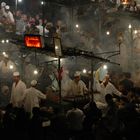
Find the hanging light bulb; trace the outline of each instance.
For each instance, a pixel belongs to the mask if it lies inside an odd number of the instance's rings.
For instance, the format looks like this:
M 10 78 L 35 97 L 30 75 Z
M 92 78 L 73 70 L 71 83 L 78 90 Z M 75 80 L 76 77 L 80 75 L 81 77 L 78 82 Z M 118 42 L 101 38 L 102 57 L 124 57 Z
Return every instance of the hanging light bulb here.
M 136 30 L 134 30 L 134 33 L 137 34 L 139 32 Z
M 77 28 L 79 28 L 79 25 L 77 24 L 74 26 Z
M 41 5 L 44 5 L 44 1 L 41 1 Z
M 110 32 L 108 31 L 105 33 L 108 35 L 110 35 Z
M 1 43 L 5 43 L 5 40 L 2 40 Z
M 5 56 L 6 54 L 6 52 L 1 53 Z
M 55 46 L 56 51 L 58 48 L 58 46 Z
M 132 27 L 132 25 L 130 23 L 128 27 L 130 30 Z
M 85 69 L 83 69 L 83 73 L 86 74 L 87 72 L 87 70 Z
M 105 70 L 108 69 L 107 65 L 103 65 L 103 69 Z
M 22 0 L 18 0 L 19 3 L 23 1 Z
M 8 67 L 12 70 L 14 67 L 15 66 L 11 65 Z
M 33 75 L 35 75 L 39 74 L 38 73 L 37 69 L 36 71 L 35 69 L 33 73 L 35 74 Z
M 9 43 L 9 40 L 7 38 L 6 43 Z

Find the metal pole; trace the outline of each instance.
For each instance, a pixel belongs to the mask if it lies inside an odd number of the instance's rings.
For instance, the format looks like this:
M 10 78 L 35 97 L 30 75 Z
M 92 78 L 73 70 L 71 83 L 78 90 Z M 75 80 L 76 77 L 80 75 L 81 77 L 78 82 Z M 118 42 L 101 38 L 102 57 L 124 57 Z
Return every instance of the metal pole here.
M 70 31 L 71 32 L 73 32 L 73 28 L 74 18 L 74 8 L 72 3 L 71 2 L 71 6 L 69 10 L 70 14 L 70 21 L 68 27 L 69 25 Z
M 15 3 L 15 9 L 17 13 L 17 8 L 18 0 L 16 0 Z
M 62 58 L 58 57 L 58 66 L 59 78 L 58 85 L 59 83 L 59 103 L 61 104 L 62 97 L 61 94 L 61 59 Z
M 17 15 L 17 10 L 18 0 L 15 0 L 15 32 L 16 34 L 16 29 L 17 25 L 16 27 L 17 21 L 17 17 L 16 13 Z
M 130 39 L 131 45 L 131 69 L 133 72 L 134 68 L 133 55 L 133 29 L 131 27 L 130 32 L 130 36 L 131 34 L 130 38 L 131 40 Z
M 102 42 L 102 37 L 101 39 L 102 33 L 102 16 L 100 4 L 98 1 L 98 9 L 99 7 L 98 15 L 99 13 L 98 18 L 98 36 L 99 42 Z
M 91 88 L 90 86 L 91 94 L 91 99 L 92 103 L 94 100 L 93 89 L 94 83 L 93 70 L 94 72 L 93 64 L 93 60 L 91 60 Z
M 45 3 L 44 0 L 42 2 L 42 20 L 43 32 L 43 37 L 45 37 L 45 25 L 44 24 L 45 17 L 44 13 L 45 15 L 44 7 Z

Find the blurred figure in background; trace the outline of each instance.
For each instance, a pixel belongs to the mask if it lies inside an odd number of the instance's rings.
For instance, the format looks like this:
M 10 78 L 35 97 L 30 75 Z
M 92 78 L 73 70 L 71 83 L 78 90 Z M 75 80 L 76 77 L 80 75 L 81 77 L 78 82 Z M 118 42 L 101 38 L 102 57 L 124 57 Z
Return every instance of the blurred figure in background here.
M 4 85 L 2 85 L 1 88 L 0 94 L 1 92 L 0 97 L 0 107 L 1 109 L 5 109 L 8 104 L 9 104 L 10 100 L 10 91 L 8 86 Z
M 1 15 L 0 14 L 1 18 L 3 16 L 5 16 L 5 9 L 6 3 L 4 2 L 1 3 L 1 7 L 0 11 Z
M 70 84 L 72 81 L 70 77 L 69 76 L 69 71 L 67 70 L 65 71 L 64 72 L 62 78 L 61 85 L 63 86 L 61 87 L 62 93 L 62 97 L 63 97 L 67 96 L 68 90 L 69 92 Z
M 10 7 L 11 6 L 7 5 L 6 4 L 5 9 L 6 14 L 5 15 L 7 19 L 8 23 L 14 25 L 15 23 L 15 22 L 12 12 L 10 11 Z
M 13 28 L 15 24 L 15 20 L 13 14 L 10 10 L 10 6 L 9 5 L 5 5 L 7 4 L 3 2 L 1 4 L 1 13 L 3 18 L 4 16 L 5 20 L 4 24 L 6 28 L 6 32 L 12 32 L 14 28 Z
M 73 104 L 73 108 L 67 111 L 66 116 L 68 120 L 70 128 L 71 131 L 76 132 L 81 132 L 82 129 L 83 131 L 83 122 L 85 117 L 84 113 L 80 108 L 79 110 L 78 105 L 76 101 L 74 101 Z
M 22 17 L 18 17 L 20 18 L 16 20 L 16 34 L 21 35 L 25 32 L 28 22 L 28 18 L 26 14 L 21 14 L 23 15 L 19 15 Z
M 125 95 L 127 95 L 131 90 L 134 86 L 134 84 L 131 79 L 131 74 L 129 73 L 124 73 L 123 81 L 122 79 L 119 84 L 121 86 L 122 86 L 124 92 L 121 92 Z
M 30 85 L 30 81 L 33 79 L 36 79 L 37 81 L 35 74 L 34 73 L 35 67 L 36 69 L 35 65 L 31 64 L 31 62 L 30 58 L 26 58 L 25 61 L 25 75 L 24 76 L 27 87 L 31 86 Z
M 108 94 L 112 95 L 113 97 L 113 95 L 118 97 L 122 96 L 122 93 L 116 89 L 114 85 L 110 82 L 110 76 L 108 75 L 106 75 L 104 79 L 100 85 L 99 87 L 98 85 L 99 90 L 98 88 L 99 93 L 100 91 L 98 99 L 96 102 L 97 106 L 101 109 L 102 109 L 106 108 L 107 104 L 106 99 L 105 101 L 105 96 Z
M 12 84 L 12 80 L 11 82 L 13 72 L 16 70 L 16 65 L 14 64 L 15 63 L 10 60 L 8 55 L 6 55 L 8 54 L 4 55 L 3 59 L 0 63 L 0 75 L 1 83 L 5 83 L 5 85 L 11 86 Z

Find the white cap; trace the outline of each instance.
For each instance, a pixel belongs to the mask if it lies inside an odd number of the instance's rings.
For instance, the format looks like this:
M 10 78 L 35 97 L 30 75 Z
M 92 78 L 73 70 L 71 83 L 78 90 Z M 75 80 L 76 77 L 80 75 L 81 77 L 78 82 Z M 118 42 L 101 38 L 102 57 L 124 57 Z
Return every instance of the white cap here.
M 20 73 L 19 72 L 15 72 L 14 71 L 13 76 L 20 76 Z
M 8 6 L 7 4 L 5 7 L 6 10 L 9 10 L 10 8 L 9 4 Z
M 3 1 L 1 4 L 1 7 L 5 7 L 6 5 L 5 1 L 4 3 Z
M 31 82 L 31 86 L 36 86 L 37 85 L 37 81 L 36 80 L 32 80 Z
M 76 71 L 74 75 L 74 77 L 80 76 L 81 73 L 78 71 Z

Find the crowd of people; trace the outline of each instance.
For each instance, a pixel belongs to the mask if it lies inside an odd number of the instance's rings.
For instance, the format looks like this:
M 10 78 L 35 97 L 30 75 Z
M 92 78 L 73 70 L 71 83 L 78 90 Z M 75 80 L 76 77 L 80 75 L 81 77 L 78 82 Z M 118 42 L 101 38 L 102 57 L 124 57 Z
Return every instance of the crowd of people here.
M 16 32 L 16 34 L 21 35 L 22 35 L 26 33 L 31 33 L 43 35 L 43 31 L 45 36 L 52 36 L 54 32 L 59 32 L 61 28 L 66 28 L 66 24 L 62 21 L 60 20 L 54 22 L 56 23 L 53 23 L 47 19 L 46 20 L 46 16 L 43 20 L 42 15 L 43 17 L 42 13 L 38 13 L 38 14 L 31 16 L 33 15 L 26 15 L 28 14 L 20 10 L 15 11 L 11 10 L 10 6 L 8 5 L 4 2 L 2 2 L 1 5 L 1 15 L 0 19 L 1 27 L 2 28 L 7 32 Z M 44 32 L 43 30 L 44 27 Z M 10 28 L 7 28 L 8 27 Z
M 119 10 L 120 12 L 120 10 L 134 13 L 139 13 L 140 9 L 138 1 L 132 0 L 110 0 L 110 3 L 113 7 L 114 5 L 114 8 L 107 11 L 109 12 L 107 13 L 111 12 L 115 12 Z
M 61 38 L 61 42 L 64 49 L 67 48 L 76 48 L 82 50 L 86 50 L 90 52 L 92 52 L 96 55 L 105 58 L 107 58 L 109 54 L 105 53 L 107 51 L 118 51 L 118 49 L 116 39 L 115 40 L 111 38 L 110 39 L 106 39 L 105 35 L 103 34 L 99 38 L 95 27 L 91 27 L 91 31 L 86 24 L 86 23 L 82 18 L 81 22 L 79 17 L 79 21 L 81 25 L 76 26 L 70 24 L 74 24 L 76 23 L 71 23 L 69 18 L 70 14 L 67 18 L 69 19 L 63 18 L 56 18 L 53 21 L 47 17 L 43 17 L 42 13 L 37 12 L 33 14 L 35 15 L 28 14 L 25 12 L 21 10 L 16 10 L 18 11 L 11 10 L 10 6 L 3 2 L 1 4 L 1 13 L 3 13 L 1 17 L 0 18 L 0 29 L 6 33 L 11 32 L 16 32 L 17 35 L 32 34 L 38 34 L 43 35 L 47 37 L 52 37 L 56 36 Z M 123 54 L 124 52 L 129 53 L 129 48 L 127 42 L 128 37 L 127 39 L 123 40 L 122 41 L 120 47 L 121 45 L 120 52 L 121 50 L 120 56 L 122 57 L 118 58 L 118 57 L 113 59 L 113 61 L 118 62 L 120 58 L 120 62 L 122 69 L 124 70 L 129 69 L 129 62 L 128 62 L 130 58 Z M 94 25 L 98 24 L 98 22 L 96 18 L 94 22 Z M 11 15 L 10 13 L 11 18 L 8 18 L 7 16 L 10 11 Z M 118 4 L 118 8 L 119 6 L 121 9 L 122 4 Z M 105 26 L 103 25 L 109 22 L 107 21 L 101 26 Z M 98 8 L 94 11 L 96 12 L 96 10 L 98 11 Z M 8 12 L 7 9 L 7 5 L 8 7 Z M 92 32 L 92 28 L 94 28 L 93 30 Z M 106 10 L 105 13 L 107 12 Z M 91 18 L 90 16 L 89 19 Z M 11 19 L 10 21 L 8 20 Z M 112 33 L 113 35 L 113 30 Z M 136 44 L 138 47 L 137 43 Z M 105 49 L 108 48 L 107 50 Z
M 139 134 L 140 112 L 140 92 L 139 83 L 135 83 L 131 78 L 131 73 L 124 73 L 120 76 L 111 75 L 107 74 L 102 80 L 97 78 L 90 73 L 88 73 L 86 78 L 81 76 L 81 72 L 76 71 L 71 78 L 68 71 L 63 71 L 61 79 L 61 95 L 64 100 L 71 98 L 74 99 L 66 109 L 62 104 L 49 104 L 50 96 L 55 96 L 55 93 L 60 91 L 58 81 L 60 77 L 57 70 L 54 75 L 48 74 L 48 79 L 43 84 L 42 80 L 39 84 L 46 85 L 43 91 L 37 88 L 39 78 L 35 78 L 33 71 L 36 67 L 30 62 L 33 61 L 27 58 L 25 61 L 25 65 L 24 70 L 25 74 L 23 80 L 16 64 L 10 60 L 8 55 L 6 53 L 0 63 L 0 84 L 1 89 L 0 94 L 0 127 L 2 134 L 5 138 L 21 139 L 39 139 L 43 140 L 47 139 L 54 140 L 58 139 L 67 140 L 89 139 L 102 140 L 106 139 L 111 140 L 134 140 L 140 138 Z M 78 47 L 85 46 L 90 50 L 100 53 L 102 52 L 101 45 L 96 42 L 93 34 L 88 32 L 80 33 L 79 35 L 79 29 L 77 29 L 75 35 L 71 35 L 67 34 L 67 25 L 63 20 L 59 20 L 54 23 L 47 21 L 47 19 L 42 19 L 42 15 L 38 14 L 34 16 L 28 15 L 22 11 L 17 11 L 13 14 L 10 10 L 10 6 L 3 2 L 1 3 L 0 28 L 6 32 L 13 32 L 13 30 L 19 35 L 28 34 L 37 34 L 44 35 L 47 37 L 51 37 L 59 34 L 64 42 L 68 46 L 77 45 L 77 39 L 80 38 L 80 46 Z M 83 103 L 80 99 L 84 99 L 85 95 L 90 97 Z M 75 41 L 72 45 L 72 37 L 76 37 Z M 135 2 L 134 5 L 131 9 L 135 10 Z M 61 99 L 56 94 L 58 101 Z M 134 80 L 139 76 L 135 75 Z M 122 7 L 118 4 L 118 9 Z
M 23 139 L 33 138 L 37 138 L 43 140 L 48 139 L 52 140 L 61 139 L 68 140 L 70 139 L 75 140 L 84 139 L 92 140 L 90 139 L 101 140 L 106 139 L 110 140 L 114 139 L 125 140 L 139 139 L 140 107 L 140 88 L 134 87 L 133 81 L 129 80 L 130 76 L 127 72 L 125 75 L 125 78 L 119 82 L 120 89 L 116 90 L 114 85 L 109 82 L 109 78 L 107 74 L 104 80 L 101 84 L 102 91 L 96 94 L 102 94 L 102 103 L 107 104 L 103 107 L 99 106 L 98 102 L 91 99 L 83 105 L 79 100 L 74 100 L 68 108 L 61 105 L 54 106 L 49 104 L 47 106 L 43 106 L 43 102 L 39 102 L 39 99 L 46 100 L 47 103 L 47 96 L 36 89 L 37 80 L 32 80 L 30 88 L 26 89 L 24 93 L 21 94 L 22 90 L 18 90 L 21 86 L 25 88 L 25 85 L 20 79 L 18 72 L 14 72 L 14 83 L 12 89 L 12 96 L 11 101 L 5 108 L 0 110 L 1 114 L 0 119 L 1 120 L 0 127 L 1 131 L 6 138 L 10 136 L 11 138 L 18 139 L 20 136 Z M 75 75 L 76 79 L 79 79 L 79 75 Z M 77 92 L 75 96 L 77 96 L 81 93 Z M 76 91 L 76 82 L 74 87 Z M 84 86 L 80 83 L 80 87 Z
M 91 139 L 100 140 L 107 139 L 111 140 L 116 139 L 124 140 L 122 139 L 130 140 L 139 138 L 139 124 L 140 120 L 139 116 L 140 110 L 140 88 L 135 86 L 135 83 L 131 79 L 131 73 L 125 73 L 116 82 L 117 78 L 113 79 L 107 74 L 101 82 L 97 78 L 95 82 L 96 86 L 96 91 L 94 91 L 94 100 L 90 96 L 91 96 L 89 84 L 92 81 L 88 80 L 82 79 L 80 72 L 76 71 L 74 74 L 73 79 L 67 81 L 65 78 L 65 83 L 62 87 L 63 99 L 73 98 L 74 100 L 71 102 L 69 107 L 64 107 L 63 104 L 54 105 L 49 103 L 48 91 L 44 93 L 37 89 L 37 81 L 33 79 L 30 83 L 30 87 L 27 87 L 26 84 L 21 79 L 19 72 L 13 72 L 13 81 L 12 86 L 9 92 L 11 92 L 10 96 L 4 95 L 8 97 L 7 105 L 1 106 L 1 121 L 0 125 L 1 131 L 7 138 L 9 135 L 14 138 L 18 138 L 22 136 L 23 139 L 32 138 L 47 139 L 54 140 L 58 138 L 68 140 Z M 89 93 L 89 99 L 83 103 L 75 98 L 83 97 Z M 3 101 L 2 97 L 0 101 L 1 102 Z M 68 72 L 66 72 L 66 73 L 68 77 Z

